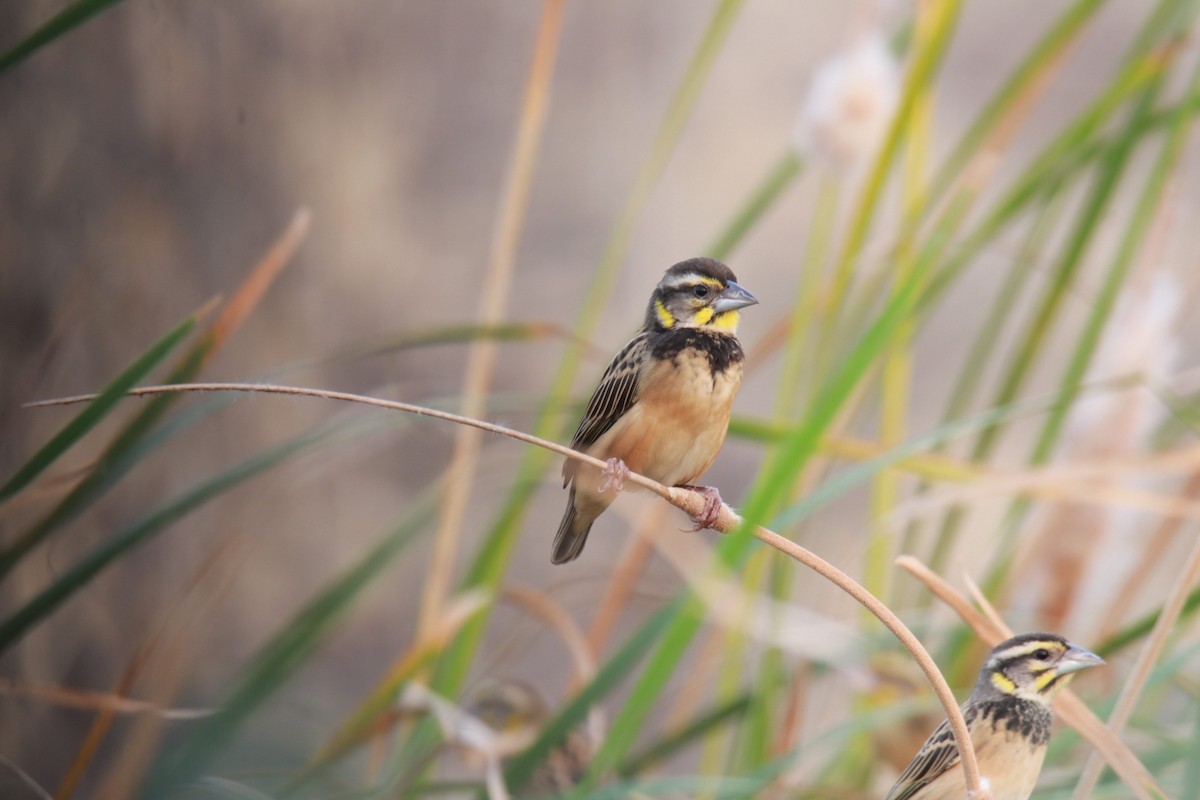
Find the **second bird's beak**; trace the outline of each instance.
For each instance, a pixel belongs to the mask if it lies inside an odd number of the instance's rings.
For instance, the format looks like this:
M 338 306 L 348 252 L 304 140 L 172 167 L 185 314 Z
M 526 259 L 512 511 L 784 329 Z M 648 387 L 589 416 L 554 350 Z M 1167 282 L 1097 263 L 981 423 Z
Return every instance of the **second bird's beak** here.
M 735 310 L 755 304 L 759 302 L 753 294 L 735 282 L 729 282 L 727 286 L 717 297 L 712 306 L 714 312 L 719 313 Z
M 1057 674 L 1068 674 L 1106 663 L 1104 659 L 1087 649 L 1071 644 L 1056 666 Z

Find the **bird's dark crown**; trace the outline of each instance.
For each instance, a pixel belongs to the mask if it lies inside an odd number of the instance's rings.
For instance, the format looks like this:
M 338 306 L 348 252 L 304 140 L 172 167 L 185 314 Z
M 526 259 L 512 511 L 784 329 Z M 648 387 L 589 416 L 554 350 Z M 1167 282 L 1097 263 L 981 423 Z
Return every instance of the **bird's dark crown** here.
M 685 279 L 690 276 L 701 276 L 718 280 L 723 285 L 738 281 L 735 275 L 727 265 L 715 259 L 704 257 L 695 257 L 675 264 L 666 271 L 660 286 L 670 284 L 681 278 Z

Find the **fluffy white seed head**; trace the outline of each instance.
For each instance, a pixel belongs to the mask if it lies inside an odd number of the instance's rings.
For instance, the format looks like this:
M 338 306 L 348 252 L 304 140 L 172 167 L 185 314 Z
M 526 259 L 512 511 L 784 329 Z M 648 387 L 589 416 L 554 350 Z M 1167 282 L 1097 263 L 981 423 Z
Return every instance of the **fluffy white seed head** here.
M 801 153 L 839 172 L 850 172 L 880 146 L 898 102 L 900 91 L 900 69 L 881 32 L 875 29 L 858 34 L 848 48 L 829 59 L 816 72 L 808 95 L 802 107 L 796 130 L 795 144 Z
M 1178 343 L 1174 332 L 1183 293 L 1174 274 L 1160 268 L 1139 284 L 1132 282 L 1120 298 L 1107 325 L 1090 369 L 1089 379 L 1095 381 L 1139 373 L 1151 379 L 1161 379 L 1171 372 L 1178 354 Z M 1064 441 L 1071 456 L 1114 455 L 1137 451 L 1162 417 L 1163 409 L 1160 401 L 1144 388 L 1132 388 L 1121 392 L 1110 392 L 1082 398 L 1074 407 Z

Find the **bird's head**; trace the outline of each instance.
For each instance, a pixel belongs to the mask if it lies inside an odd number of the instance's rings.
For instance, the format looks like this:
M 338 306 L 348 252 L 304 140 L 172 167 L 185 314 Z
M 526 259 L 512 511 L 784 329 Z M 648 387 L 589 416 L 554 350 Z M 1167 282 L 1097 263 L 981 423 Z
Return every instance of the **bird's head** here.
M 465 709 L 496 731 L 502 733 L 516 731 L 531 727 L 539 727 L 548 716 L 548 708 L 539 693 L 531 687 L 518 681 L 484 680 L 471 692 Z
M 756 297 L 737 283 L 733 272 L 721 262 L 707 258 L 694 258 L 679 263 L 668 269 L 652 295 L 647 313 L 645 326 L 646 330 L 663 330 L 686 327 L 695 328 L 711 328 L 728 332 L 736 332 L 740 309 L 758 302 Z
M 1014 637 L 1002 642 L 992 650 L 981 672 L 976 693 L 990 695 L 998 693 L 1049 704 L 1055 694 L 1066 686 L 1076 672 L 1105 663 L 1099 656 L 1052 633 L 1031 633 Z

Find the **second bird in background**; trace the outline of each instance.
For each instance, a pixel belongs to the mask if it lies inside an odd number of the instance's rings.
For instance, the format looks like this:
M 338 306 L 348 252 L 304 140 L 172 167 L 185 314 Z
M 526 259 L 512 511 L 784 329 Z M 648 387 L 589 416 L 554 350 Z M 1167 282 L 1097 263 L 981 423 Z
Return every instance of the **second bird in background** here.
M 733 272 L 723 263 L 709 258 L 693 258 L 670 267 L 652 294 L 642 329 L 615 355 L 592 396 L 570 446 L 609 463 L 603 471 L 569 460 L 563 465 L 564 486 L 571 486 L 569 501 L 553 545 L 552 562 L 558 565 L 578 558 L 594 520 L 610 505 L 631 470 L 669 486 L 690 486 L 712 464 L 726 437 L 732 402 L 742 380 L 744 355 L 736 334 L 740 309 L 759 302 L 752 294 L 737 283 Z M 714 525 L 721 503 L 719 493 L 711 487 L 692 487 L 706 494 L 706 511 L 694 520 L 700 528 Z
M 995 646 L 982 668 L 975 689 L 962 708 L 981 774 L 993 800 L 1025 800 L 1030 797 L 1040 773 L 1051 731 L 1051 705 L 1054 695 L 1066 686 L 1076 672 L 1104 663 L 1099 656 L 1052 633 L 1028 633 L 1011 638 Z M 968 795 L 959 753 L 948 720 L 935 729 L 887 795 L 885 800 L 960 800 Z

